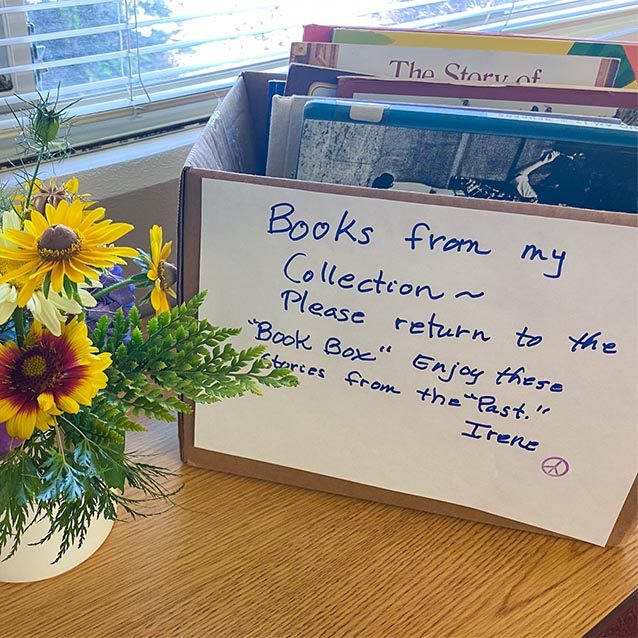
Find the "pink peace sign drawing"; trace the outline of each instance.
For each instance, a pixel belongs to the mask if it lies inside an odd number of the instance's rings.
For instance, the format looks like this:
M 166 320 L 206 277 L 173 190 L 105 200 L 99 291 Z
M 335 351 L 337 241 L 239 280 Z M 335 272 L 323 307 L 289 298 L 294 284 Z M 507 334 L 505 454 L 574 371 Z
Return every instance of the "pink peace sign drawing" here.
M 548 476 L 553 477 L 561 477 L 567 474 L 570 468 L 569 463 L 561 457 L 553 456 L 554 457 L 549 457 L 542 461 L 541 466 L 542 471 Z

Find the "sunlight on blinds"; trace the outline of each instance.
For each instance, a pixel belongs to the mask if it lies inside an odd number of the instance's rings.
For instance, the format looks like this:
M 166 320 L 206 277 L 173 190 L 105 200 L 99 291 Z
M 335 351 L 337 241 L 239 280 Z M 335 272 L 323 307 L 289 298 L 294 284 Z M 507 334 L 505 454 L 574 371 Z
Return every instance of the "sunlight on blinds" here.
M 79 115 L 95 117 L 138 117 L 158 105 L 199 100 L 199 95 L 228 86 L 242 69 L 283 69 L 288 58 L 290 42 L 301 38 L 302 26 L 307 23 L 371 26 L 402 26 L 415 29 L 446 29 L 488 31 L 548 32 L 560 35 L 580 21 L 589 25 L 589 36 L 624 39 L 636 35 L 636 22 L 627 17 L 635 8 L 635 0 L 348 0 L 326 0 L 316 3 L 281 0 L 276 3 L 253 0 L 203 2 L 198 0 L 0 0 L 0 98 L 0 138 L 2 134 L 2 112 L 6 129 L 10 119 L 9 107 L 20 108 L 15 92 L 30 100 L 39 92 L 61 91 L 62 100 L 82 99 L 76 111 Z

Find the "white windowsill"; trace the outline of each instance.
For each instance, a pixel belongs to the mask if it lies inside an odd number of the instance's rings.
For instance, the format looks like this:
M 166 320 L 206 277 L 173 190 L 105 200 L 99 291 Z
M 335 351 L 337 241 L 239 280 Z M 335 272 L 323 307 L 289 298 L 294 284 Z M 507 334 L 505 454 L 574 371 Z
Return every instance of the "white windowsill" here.
M 195 127 L 190 129 L 173 133 L 160 135 L 144 140 L 123 144 L 119 146 L 85 153 L 45 166 L 41 173 L 42 178 L 54 176 L 60 180 L 74 175 L 79 178 L 81 192 L 89 192 L 97 201 L 178 179 L 183 164 L 190 149 L 199 135 L 202 127 Z

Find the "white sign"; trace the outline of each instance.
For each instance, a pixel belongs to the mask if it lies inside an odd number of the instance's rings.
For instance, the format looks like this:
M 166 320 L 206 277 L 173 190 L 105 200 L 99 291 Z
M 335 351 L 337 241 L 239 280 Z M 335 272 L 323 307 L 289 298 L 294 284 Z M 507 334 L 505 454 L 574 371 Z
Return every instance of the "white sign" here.
M 637 473 L 638 351 L 637 230 L 604 224 L 356 197 L 227 181 L 203 179 L 200 288 L 210 290 L 202 314 L 218 325 L 242 327 L 243 345 L 264 344 L 274 365 L 293 368 L 301 386 L 196 409 L 195 446 L 202 448 L 467 506 L 604 546 Z

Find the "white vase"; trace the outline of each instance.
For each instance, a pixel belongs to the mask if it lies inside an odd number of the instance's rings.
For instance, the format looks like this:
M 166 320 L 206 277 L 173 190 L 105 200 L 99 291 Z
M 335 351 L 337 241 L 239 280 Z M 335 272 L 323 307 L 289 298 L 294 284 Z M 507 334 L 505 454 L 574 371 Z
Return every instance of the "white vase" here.
M 53 577 L 70 570 L 82 563 L 98 550 L 108 536 L 114 524 L 113 520 L 102 518 L 95 518 L 91 524 L 81 547 L 73 546 L 65 553 L 59 561 L 55 562 L 60 545 L 61 535 L 56 535 L 44 543 L 36 545 L 29 544 L 37 542 L 45 536 L 49 528 L 48 520 L 40 520 L 29 528 L 22 537 L 19 547 L 15 554 L 7 560 L 2 560 L 9 552 L 9 548 L 0 553 L 0 582 L 10 583 L 33 582 Z

